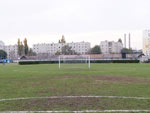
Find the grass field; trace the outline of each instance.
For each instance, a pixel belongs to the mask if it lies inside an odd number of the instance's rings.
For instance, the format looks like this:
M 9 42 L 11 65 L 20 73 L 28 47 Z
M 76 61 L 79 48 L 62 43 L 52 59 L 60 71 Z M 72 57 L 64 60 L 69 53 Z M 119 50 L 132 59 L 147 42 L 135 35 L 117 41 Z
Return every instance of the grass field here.
M 5 99 L 25 97 L 39 97 L 62 96 L 116 96 L 137 97 L 141 97 L 150 98 L 150 64 L 91 64 L 91 69 L 88 69 L 87 64 L 65 64 L 61 65 L 60 71 L 57 64 L 33 65 L 26 65 L 22 66 L 15 64 L 8 64 L 4 66 L 0 65 L 0 99 Z M 121 110 L 133 110 L 131 109 L 140 110 L 150 110 L 150 100 L 127 99 L 119 98 L 56 98 L 52 99 L 32 99 L 20 100 L 4 101 L 0 101 L 0 111 L 21 111 L 58 110 Z

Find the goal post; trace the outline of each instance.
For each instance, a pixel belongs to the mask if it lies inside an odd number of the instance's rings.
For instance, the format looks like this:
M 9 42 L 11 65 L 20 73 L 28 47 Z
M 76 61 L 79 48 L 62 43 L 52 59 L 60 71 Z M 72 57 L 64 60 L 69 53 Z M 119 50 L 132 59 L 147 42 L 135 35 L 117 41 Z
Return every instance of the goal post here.
M 89 70 L 91 66 L 90 57 L 89 55 L 88 66 Z
M 58 58 L 58 64 L 59 70 L 61 68 L 61 64 L 78 64 L 76 63 L 80 64 L 84 64 L 82 63 L 89 64 L 87 66 L 90 70 L 91 66 L 91 60 L 90 55 L 60 55 Z
M 60 65 L 60 55 L 59 58 L 59 70 L 61 68 Z

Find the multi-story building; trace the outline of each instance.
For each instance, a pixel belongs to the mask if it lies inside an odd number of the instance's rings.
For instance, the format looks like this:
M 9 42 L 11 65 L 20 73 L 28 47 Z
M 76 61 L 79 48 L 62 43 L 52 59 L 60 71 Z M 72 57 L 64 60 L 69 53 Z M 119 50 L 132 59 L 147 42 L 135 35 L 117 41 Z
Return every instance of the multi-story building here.
M 18 57 L 18 46 L 16 45 L 8 45 L 10 46 L 5 46 L 5 49 L 4 49 L 7 53 L 7 58 L 12 59 L 17 59 Z
M 18 57 L 18 46 L 16 45 L 5 45 L 4 42 L 0 41 L 0 50 L 4 50 L 7 54 L 7 58 L 12 59 L 17 59 Z
M 70 46 L 72 50 L 73 50 L 77 53 L 82 54 L 86 54 L 90 48 L 91 46 L 89 42 L 86 42 L 82 41 L 84 42 L 79 42 L 73 43 L 75 42 L 69 43 L 58 43 L 44 44 L 46 43 L 40 44 L 34 44 L 33 47 L 33 51 L 37 53 L 37 54 L 46 53 L 50 54 L 51 55 L 56 55 L 54 54 L 58 51 L 61 51 L 62 47 L 66 45 Z
M 123 44 L 121 42 L 107 41 L 103 41 L 100 43 L 100 47 L 103 54 L 109 54 L 116 53 L 120 53 L 123 48 Z
M 5 45 L 4 42 L 0 41 L 0 50 L 4 50 L 5 49 Z
M 143 33 L 143 52 L 146 56 L 150 56 L 150 30 L 144 30 Z

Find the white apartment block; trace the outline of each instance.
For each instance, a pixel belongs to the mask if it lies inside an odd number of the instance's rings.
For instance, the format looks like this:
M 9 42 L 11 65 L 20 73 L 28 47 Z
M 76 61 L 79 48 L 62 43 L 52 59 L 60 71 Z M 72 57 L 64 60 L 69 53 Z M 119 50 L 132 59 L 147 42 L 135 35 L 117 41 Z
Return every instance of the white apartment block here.
M 4 47 L 6 48 L 4 49 L 7 53 L 7 58 L 12 59 L 17 59 L 18 57 L 18 46 L 16 45 L 9 45 Z
M 119 42 L 109 41 L 103 41 L 100 43 L 100 47 L 103 54 L 107 54 L 116 53 L 120 53 L 123 48 L 123 44 Z
M 54 54 L 58 51 L 61 51 L 61 48 L 66 45 L 70 46 L 72 49 L 73 50 L 78 53 L 81 54 L 86 54 L 90 48 L 91 46 L 89 42 L 75 42 L 77 43 L 71 42 L 73 43 L 58 43 L 44 44 L 46 43 L 40 44 L 34 44 L 33 47 L 33 51 L 37 53 L 38 54 L 43 53 L 47 53 L 51 55 L 56 55 Z
M 146 56 L 150 56 L 150 30 L 144 30 L 143 33 L 143 52 Z
M 0 50 L 4 50 L 5 46 L 4 42 L 0 41 Z
M 4 50 L 7 54 L 7 58 L 12 59 L 17 59 L 18 57 L 18 46 L 16 45 L 9 45 L 7 46 L 3 43 L 5 42 L 0 41 L 0 50 Z

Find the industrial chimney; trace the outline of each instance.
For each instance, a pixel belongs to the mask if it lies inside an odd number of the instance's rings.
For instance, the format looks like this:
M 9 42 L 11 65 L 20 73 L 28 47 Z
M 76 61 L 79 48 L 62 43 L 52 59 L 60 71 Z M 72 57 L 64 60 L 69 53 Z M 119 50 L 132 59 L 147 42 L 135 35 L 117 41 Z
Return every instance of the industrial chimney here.
M 124 34 L 124 48 L 126 48 L 126 34 Z
M 129 49 L 131 49 L 131 34 L 129 32 Z

